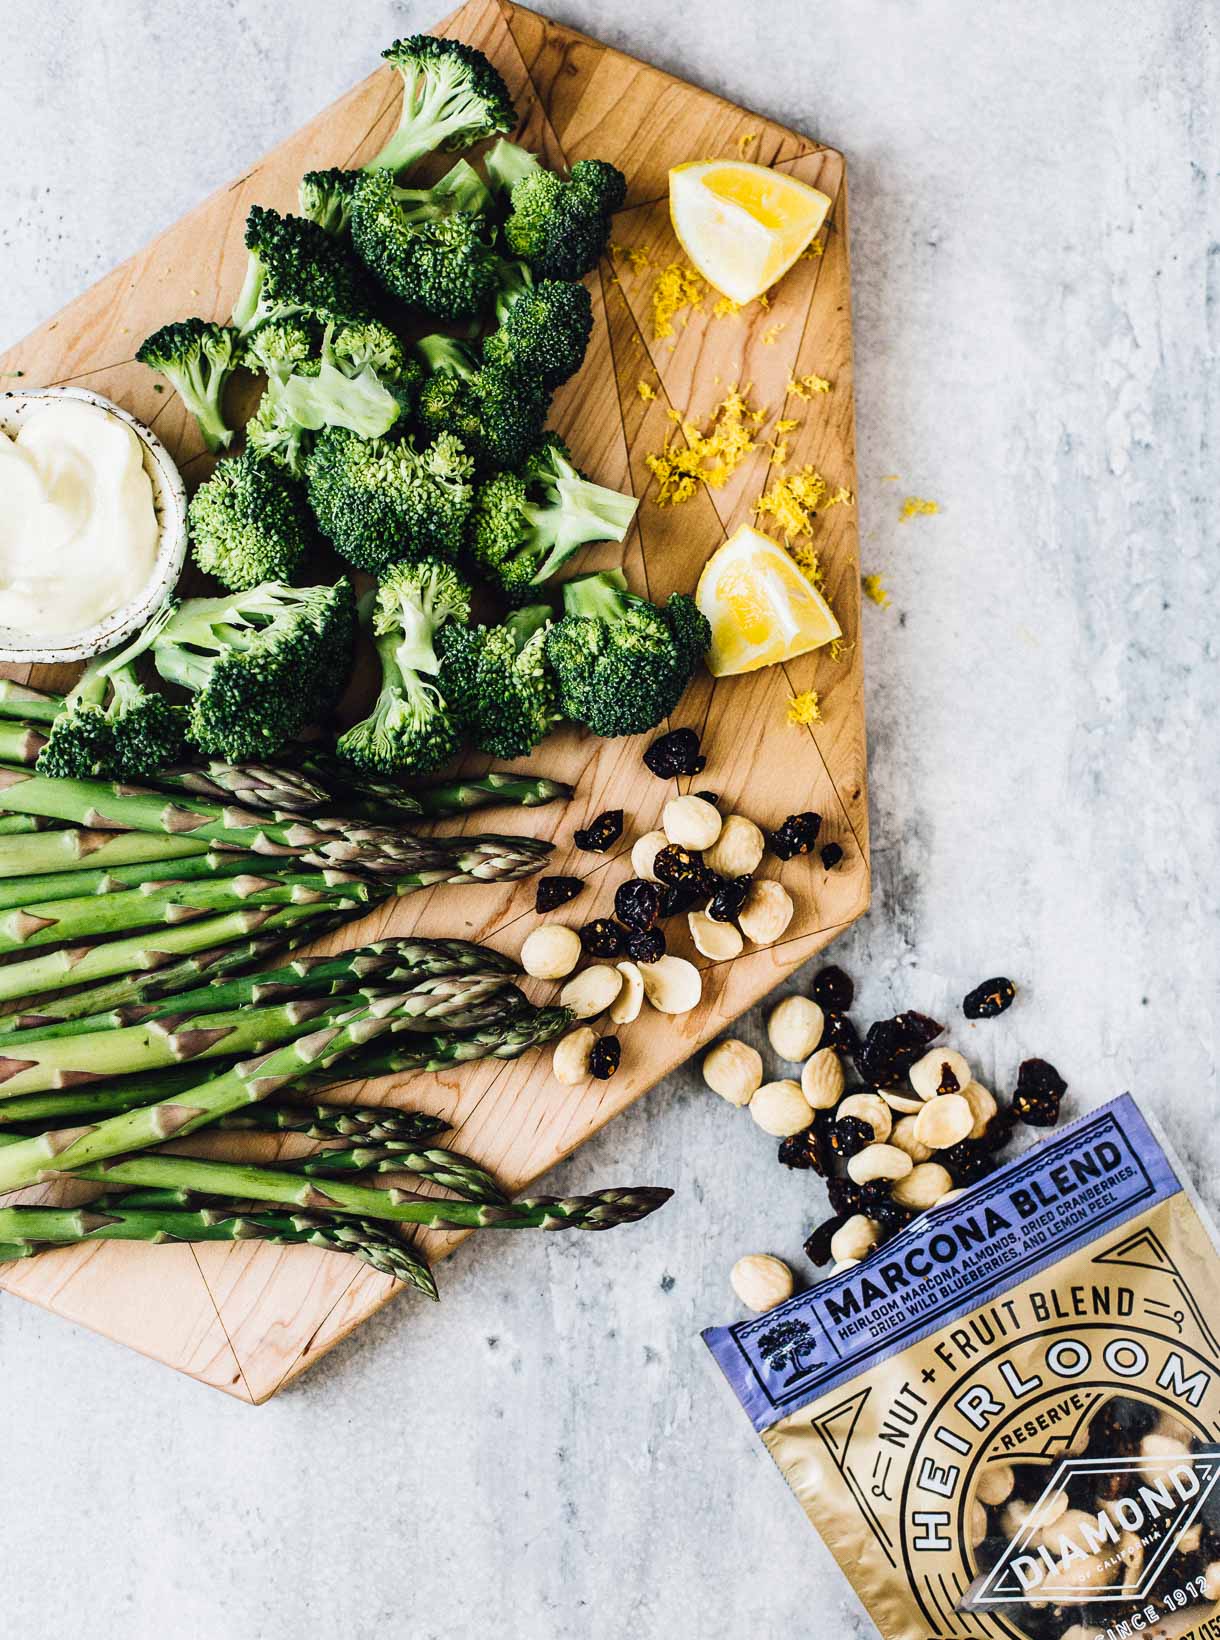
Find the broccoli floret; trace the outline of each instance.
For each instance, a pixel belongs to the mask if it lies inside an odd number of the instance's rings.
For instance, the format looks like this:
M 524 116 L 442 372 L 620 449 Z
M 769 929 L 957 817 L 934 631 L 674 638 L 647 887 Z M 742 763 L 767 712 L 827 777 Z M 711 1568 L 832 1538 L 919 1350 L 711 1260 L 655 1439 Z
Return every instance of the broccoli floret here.
M 376 573 L 395 561 L 432 555 L 452 559 L 460 552 L 473 496 L 473 463 L 457 439 L 445 433 L 420 451 L 411 440 L 363 439 L 345 429 L 331 428 L 321 432 L 305 464 L 310 502 L 320 527 L 339 553 L 355 566 Z
M 466 622 L 470 611 L 470 589 L 449 564 L 428 558 L 415 564 L 395 563 L 380 579 L 371 619 L 382 672 L 381 689 L 372 713 L 341 736 L 336 746 L 340 755 L 364 771 L 388 774 L 429 772 L 447 761 L 456 752 L 460 739 L 459 721 L 435 679 L 441 665 L 436 652 L 436 636 L 450 622 Z
M 301 479 L 305 477 L 305 462 L 312 444 L 312 434 L 295 419 L 283 401 L 280 382 L 273 378 L 269 382 L 253 415 L 245 427 L 247 446 L 263 460 L 272 463 L 294 478 Z M 311 367 L 311 361 L 306 361 L 297 368 L 305 370 Z
M 553 616 L 548 605 L 533 605 L 518 611 L 497 627 L 448 625 L 439 638 L 442 651 L 441 685 L 464 729 L 478 749 L 497 758 L 512 759 L 523 756 L 548 735 L 560 719 L 557 683 L 546 659 L 546 635 Z
M 536 375 L 520 373 L 500 365 L 479 365 L 466 347 L 451 338 L 439 335 L 422 338 L 416 345 L 430 373 L 419 390 L 416 417 L 430 436 L 447 430 L 459 437 L 480 468 L 516 467 L 525 460 L 542 432 L 552 395 Z
M 612 213 L 621 208 L 626 196 L 626 179 L 616 167 L 602 160 L 577 160 L 567 180 L 545 168 L 533 154 L 501 138 L 487 155 L 486 169 L 493 188 L 509 193 L 511 210 L 504 228 L 505 240 L 514 254 L 527 262 L 536 276 L 557 279 L 579 279 L 596 265 L 609 239 Z
M 557 675 L 564 712 L 604 738 L 645 732 L 659 723 L 677 704 L 710 640 L 710 627 L 691 598 L 674 592 L 662 608 L 628 591 L 621 571 L 607 571 L 575 578 L 564 585 L 564 615 L 547 635 L 547 656 Z
M 499 260 L 485 239 L 486 227 L 480 213 L 487 192 L 471 168 L 462 160 L 430 191 L 396 189 L 390 172 L 373 172 L 361 178 L 353 193 L 351 228 L 353 248 L 378 282 L 392 294 L 436 317 L 451 319 L 475 316 L 491 308 L 499 274 Z
M 513 130 L 517 116 L 503 78 L 482 53 L 462 42 L 419 35 L 395 41 L 381 56 L 400 72 L 404 88 L 399 126 L 377 156 L 364 169 L 400 172 L 433 150 L 458 151 L 488 137 Z
M 315 223 L 333 237 L 340 238 L 347 232 L 350 222 L 350 204 L 352 191 L 360 172 L 338 168 L 330 168 L 310 171 L 301 178 L 298 193 L 301 215 Z
M 245 279 L 232 315 L 232 323 L 244 337 L 267 322 L 303 314 L 322 320 L 342 322 L 368 317 L 369 301 L 360 272 L 333 238 L 315 222 L 255 205 L 249 211 L 244 235 L 249 257 Z
M 553 434 L 546 435 L 518 470 L 496 474 L 477 489 L 472 517 L 471 552 L 480 565 L 510 596 L 521 597 L 554 575 L 580 546 L 596 541 L 623 541 L 637 508 L 637 499 L 587 480 L 572 463 L 566 446 Z
M 239 339 L 235 330 L 196 317 L 165 325 L 144 340 L 136 354 L 137 360 L 164 374 L 196 420 L 208 451 L 215 452 L 230 445 L 234 434 L 224 421 L 222 403 L 225 384 L 237 363 Z
M 48 740 L 37 759 L 38 772 L 60 778 L 114 777 L 128 779 L 148 778 L 184 756 L 186 713 L 156 692 L 145 689 L 136 676 L 135 661 L 151 647 L 176 610 L 171 602 L 121 651 L 92 660 L 51 725 Z
M 263 581 L 289 581 L 313 539 L 312 517 L 302 491 L 283 471 L 250 450 L 218 464 L 210 478 L 197 490 L 189 505 L 188 514 L 195 560 L 201 570 L 213 575 L 232 591 L 245 591 Z
M 321 339 L 320 327 L 307 319 L 291 318 L 272 321 L 262 325 L 244 341 L 239 362 L 253 373 L 264 373 L 271 379 L 283 379 L 295 369 L 317 355 Z
M 483 340 L 484 361 L 540 378 L 545 386 L 554 389 L 575 374 L 583 363 L 593 324 L 591 294 L 578 281 L 545 279 L 535 284 L 524 263 L 505 263 L 495 310 L 499 327 Z
M 189 739 L 201 752 L 236 762 L 270 756 L 329 712 L 350 675 L 355 637 L 355 598 L 345 577 L 332 586 L 293 587 L 271 582 L 222 598 L 185 600 L 154 642 L 154 659 L 161 677 L 192 692 L 187 727 Z

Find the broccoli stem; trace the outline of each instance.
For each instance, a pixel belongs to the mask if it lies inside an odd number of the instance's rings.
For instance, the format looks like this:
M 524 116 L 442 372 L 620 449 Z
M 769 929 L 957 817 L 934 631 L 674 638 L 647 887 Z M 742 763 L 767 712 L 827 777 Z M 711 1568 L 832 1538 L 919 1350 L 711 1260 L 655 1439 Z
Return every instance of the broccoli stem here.
M 602 620 L 612 624 L 621 617 L 628 582 L 621 570 L 609 570 L 581 575 L 573 578 L 563 585 L 564 614 Z
M 249 256 L 243 283 L 231 314 L 231 323 L 243 338 L 254 330 L 257 324 L 264 280 L 263 262 L 252 252 Z
M 467 380 L 474 376 L 476 367 L 465 347 L 454 338 L 439 333 L 420 338 L 415 346 L 430 373 L 445 371 L 455 374 Z
M 638 501 L 634 498 L 580 477 L 572 469 L 574 476 L 560 478 L 554 483 L 559 505 L 526 506 L 523 512 L 537 531 L 537 539 L 548 545 L 547 555 L 531 579 L 533 586 L 546 581 L 582 546 L 597 541 L 622 541 L 635 515 Z
M 536 156 L 520 146 L 500 137 L 485 156 L 485 167 L 490 184 L 495 191 L 510 193 L 515 184 L 543 168 Z

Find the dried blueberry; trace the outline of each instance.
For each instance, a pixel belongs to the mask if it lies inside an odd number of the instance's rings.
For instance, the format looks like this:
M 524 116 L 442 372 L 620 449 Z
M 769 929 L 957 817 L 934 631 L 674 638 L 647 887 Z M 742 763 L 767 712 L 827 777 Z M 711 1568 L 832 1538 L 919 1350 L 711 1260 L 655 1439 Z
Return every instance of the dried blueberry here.
M 595 1079 L 606 1081 L 613 1077 L 619 1067 L 621 1059 L 621 1041 L 615 1034 L 599 1037 L 591 1051 L 589 1061 L 589 1072 Z
M 1012 981 L 1004 977 L 996 977 L 984 981 L 967 994 L 962 1005 L 965 1016 L 970 1019 L 995 1018 L 1010 1006 L 1016 995 L 1016 988 Z
M 666 952 L 666 943 L 664 933 L 658 927 L 645 930 L 627 930 L 624 945 L 627 956 L 638 962 L 657 962 Z
M 543 913 L 552 911 L 576 897 L 586 885 L 580 878 L 563 876 L 547 876 L 539 879 L 536 886 L 536 911 Z
M 888 1019 L 876 1022 L 870 1027 L 863 1045 L 855 1057 L 856 1067 L 862 1079 L 877 1087 L 891 1087 L 902 1081 L 913 1063 L 944 1028 L 941 1024 L 917 1012 L 907 1011 Z
M 608 958 L 620 956 L 624 949 L 624 930 L 611 919 L 602 917 L 591 921 L 579 929 L 579 935 L 583 949 L 590 956 Z
M 694 795 L 716 807 L 719 802 L 719 794 L 708 790 L 702 790 L 694 794 Z
M 859 1036 L 853 1023 L 846 1014 L 833 1011 L 825 1011 L 823 1031 L 818 1047 L 832 1047 L 839 1053 L 855 1057 L 860 1048 Z
M 822 1266 L 831 1262 L 833 1256 L 830 1244 L 834 1235 L 846 1220 L 842 1215 L 836 1215 L 817 1226 L 804 1242 L 804 1251 L 806 1255 L 815 1266 Z
M 659 882 L 672 886 L 693 885 L 701 881 L 703 869 L 702 862 L 693 852 L 679 845 L 671 844 L 658 851 L 653 860 L 653 872 Z
M 713 894 L 707 906 L 707 915 L 714 920 L 722 922 L 731 922 L 741 910 L 750 888 L 752 879 L 746 875 L 732 880 L 723 881 Z
M 998 1152 L 1007 1146 L 1013 1134 L 1016 1124 L 1016 1116 L 1011 1106 L 1000 1106 L 987 1124 L 981 1139 L 993 1152 Z
M 873 1216 L 877 1207 L 891 1199 L 893 1181 L 884 1178 L 869 1181 L 861 1187 L 860 1212 Z
M 788 816 L 778 829 L 768 834 L 767 841 L 770 851 L 780 859 L 786 861 L 799 854 L 806 854 L 811 851 L 816 841 L 821 822 L 821 816 L 811 810 Z
M 829 1140 L 830 1149 L 839 1159 L 846 1161 L 873 1143 L 876 1133 L 870 1124 L 857 1117 L 845 1116 L 834 1123 L 830 1131 Z
M 936 1152 L 936 1160 L 948 1170 L 956 1186 L 965 1186 L 973 1183 L 993 1172 L 999 1164 L 992 1148 L 985 1140 L 963 1139 L 953 1146 Z
M 816 1121 L 804 1130 L 781 1140 L 778 1149 L 778 1159 L 781 1164 L 794 1169 L 811 1170 L 824 1177 L 828 1174 L 831 1159 L 829 1150 L 827 1124 Z
M 622 836 L 624 820 L 623 809 L 603 811 L 587 829 L 578 829 L 574 834 L 574 843 L 577 848 L 584 851 L 602 853 L 608 850 Z
M 1061 1099 L 1068 1086 L 1053 1065 L 1042 1059 L 1032 1058 L 1023 1062 L 1019 1068 L 1017 1086 L 1012 1103 L 1017 1118 L 1028 1125 L 1043 1127 L 1054 1126 L 1058 1119 Z
M 822 847 L 819 852 L 822 865 L 825 870 L 830 870 L 837 866 L 843 858 L 844 851 L 841 845 L 836 842 L 830 842 Z
M 847 1177 L 838 1177 L 827 1180 L 827 1194 L 831 1207 L 840 1215 L 849 1216 L 861 1210 L 863 1188 Z
M 887 1197 L 865 1208 L 866 1213 L 891 1234 L 903 1229 L 918 1215 L 918 1210 L 899 1203 Z
M 660 903 L 660 890 L 656 884 L 640 879 L 630 879 L 619 885 L 615 895 L 615 912 L 620 922 L 633 929 L 646 930 L 656 921 Z
M 672 916 L 686 913 L 702 904 L 705 896 L 701 882 L 680 884 L 666 884 L 662 886 L 659 912 L 660 918 L 668 918 Z
M 643 755 L 644 764 L 655 775 L 662 778 L 673 778 L 683 775 L 693 775 L 702 771 L 706 763 L 706 757 L 700 754 L 698 734 L 690 728 L 681 728 L 661 736 L 650 745 Z
M 826 1011 L 843 1012 L 850 1007 L 854 998 L 854 986 L 852 981 L 839 967 L 831 965 L 820 970 L 814 977 L 811 988 L 812 998 Z

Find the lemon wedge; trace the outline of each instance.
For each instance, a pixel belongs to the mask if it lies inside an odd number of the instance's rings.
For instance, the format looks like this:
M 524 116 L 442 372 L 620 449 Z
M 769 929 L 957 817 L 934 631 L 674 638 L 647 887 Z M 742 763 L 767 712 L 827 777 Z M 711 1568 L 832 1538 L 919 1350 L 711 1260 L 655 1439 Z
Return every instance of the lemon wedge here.
M 696 603 L 711 625 L 712 639 L 705 661 L 713 677 L 736 675 L 793 658 L 841 637 L 841 629 L 828 603 L 802 573 L 781 545 L 747 524 L 742 526 L 713 554 L 704 567 L 695 593 Z
M 825 194 L 791 177 L 767 167 L 739 160 L 689 162 L 669 171 L 670 212 L 674 230 L 690 262 L 712 286 L 742 305 L 761 295 L 791 267 L 822 226 L 832 202 Z

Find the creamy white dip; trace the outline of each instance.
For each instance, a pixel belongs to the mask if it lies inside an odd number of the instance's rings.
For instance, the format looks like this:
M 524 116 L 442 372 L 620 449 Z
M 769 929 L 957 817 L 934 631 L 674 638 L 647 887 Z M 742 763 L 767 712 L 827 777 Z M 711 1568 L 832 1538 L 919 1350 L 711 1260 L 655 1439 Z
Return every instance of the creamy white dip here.
M 76 635 L 119 608 L 150 582 L 156 560 L 158 533 L 151 482 L 143 467 L 141 442 L 129 426 L 102 407 L 64 398 L 28 415 L 13 439 L 0 431 L 0 623 L 34 639 Z

